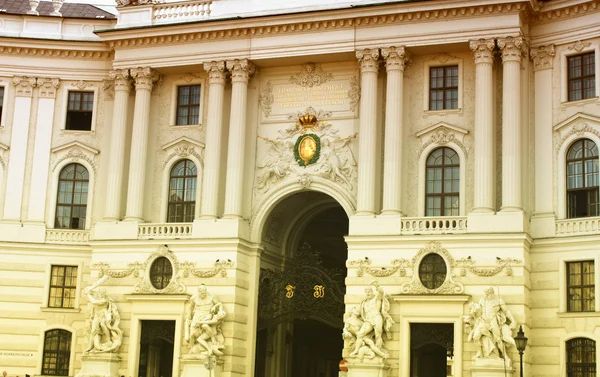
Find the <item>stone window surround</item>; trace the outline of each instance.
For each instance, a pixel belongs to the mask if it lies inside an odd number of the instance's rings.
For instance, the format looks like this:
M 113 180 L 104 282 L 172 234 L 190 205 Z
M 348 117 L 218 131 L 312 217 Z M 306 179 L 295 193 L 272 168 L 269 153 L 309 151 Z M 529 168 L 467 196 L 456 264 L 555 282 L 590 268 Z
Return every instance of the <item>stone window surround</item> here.
M 583 315 L 600 316 L 600 303 L 598 298 L 600 293 L 600 271 L 598 268 L 598 263 L 600 263 L 600 257 L 596 251 L 587 251 L 589 252 L 581 253 L 577 256 L 561 257 L 559 259 L 559 264 L 558 268 L 559 276 L 559 317 L 578 317 Z M 594 278 L 595 312 L 567 312 L 567 280 L 566 275 L 567 271 L 566 266 L 568 262 L 586 261 L 590 261 L 590 260 L 594 262 L 595 268 Z
M 194 156 L 191 154 L 185 157 L 175 156 L 169 160 L 163 169 L 162 176 L 162 189 L 161 191 L 160 221 L 167 223 L 168 209 L 169 200 L 168 200 L 170 177 L 171 170 L 177 162 L 186 159 L 188 159 L 196 164 L 197 172 L 196 191 L 195 214 L 196 218 L 200 213 L 200 208 L 202 188 L 203 166 L 204 168 L 203 162 Z
M 560 88 L 560 102 L 563 104 L 579 103 L 587 101 L 595 101 L 600 95 L 600 45 L 592 42 L 590 45 L 579 50 L 572 50 L 564 49 L 560 54 Z M 568 57 L 583 54 L 588 52 L 595 52 L 595 81 L 596 95 L 590 98 L 574 101 L 568 101 Z
M 560 349 L 559 354 L 560 376 L 567 376 L 566 355 L 566 341 L 576 338 L 587 338 L 595 341 L 596 345 L 596 367 L 600 366 L 600 353 L 598 348 L 600 344 L 600 336 L 597 335 L 591 332 L 581 331 L 576 332 L 571 332 L 566 335 L 561 336 L 559 343 Z
M 48 326 L 41 329 L 40 334 L 40 340 L 38 343 L 38 350 L 37 355 L 36 370 L 39 371 L 39 377 L 43 376 L 41 374 L 43 362 L 44 347 L 45 333 L 52 330 L 63 330 L 67 331 L 71 333 L 71 345 L 70 349 L 69 372 L 69 376 L 74 376 L 74 367 L 75 357 L 77 338 L 77 331 L 73 328 L 69 326 L 60 324 L 54 324 Z M 79 287 L 79 281 L 78 284 Z
M 81 89 L 67 87 L 65 86 L 62 94 L 61 103 L 61 110 L 60 131 L 64 133 L 74 134 L 89 133 L 95 133 L 97 115 L 99 88 L 95 86 L 90 86 L 80 90 Z M 90 130 L 70 130 L 66 129 L 66 125 L 68 106 L 68 96 L 69 92 L 93 92 L 94 94 L 92 115 L 91 126 Z
M 5 79 L 0 78 L 0 87 L 4 88 L 4 92 L 2 104 L 2 113 L 0 116 L 0 129 L 5 128 L 6 126 L 6 121 L 8 117 L 8 99 L 10 91 L 10 87 L 8 79 L 4 80 Z
M 183 77 L 173 82 L 170 108 L 169 123 L 169 127 L 180 129 L 183 127 L 197 127 L 202 125 L 203 121 L 203 114 L 205 98 L 206 98 L 205 93 L 205 79 L 200 77 L 195 77 L 191 79 L 185 79 L 189 76 L 183 76 Z M 199 124 L 195 125 L 177 125 L 176 122 L 177 111 L 178 95 L 178 90 L 179 86 L 188 86 L 190 85 L 200 85 L 200 95 Z
M 45 312 L 60 312 L 65 313 L 76 312 L 74 313 L 80 312 L 81 285 L 83 270 L 83 263 L 79 258 L 70 259 L 52 259 L 47 261 L 44 276 L 44 295 L 41 310 Z M 77 267 L 77 278 L 75 295 L 74 308 L 49 307 L 48 305 L 50 292 L 50 284 L 52 267 L 53 265 L 72 266 Z
M 423 87 L 423 111 L 428 114 L 445 113 L 454 113 L 461 112 L 463 107 L 463 59 L 456 57 L 451 57 L 446 61 L 442 62 L 432 59 L 430 59 L 424 62 L 423 77 L 424 86 Z M 430 67 L 441 67 L 452 66 L 457 64 L 458 68 L 458 101 L 457 108 L 451 109 L 431 110 L 429 109 L 430 83 Z

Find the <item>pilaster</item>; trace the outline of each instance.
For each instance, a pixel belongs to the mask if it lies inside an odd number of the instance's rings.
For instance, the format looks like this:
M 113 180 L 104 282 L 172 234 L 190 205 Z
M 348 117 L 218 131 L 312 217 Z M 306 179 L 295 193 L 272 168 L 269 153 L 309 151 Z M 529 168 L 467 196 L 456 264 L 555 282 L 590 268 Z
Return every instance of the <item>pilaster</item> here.
M 367 49 L 356 52 L 356 56 L 359 62 L 361 74 L 360 122 L 359 128 L 358 177 L 357 202 L 357 210 L 356 215 L 371 216 L 375 216 L 375 193 L 377 176 L 376 176 L 377 144 L 377 118 L 376 114 L 377 96 L 377 79 L 379 67 L 379 49 Z
M 130 75 L 135 81 L 135 88 L 136 92 L 132 136 L 127 200 L 126 213 L 126 221 L 143 221 L 143 209 L 148 137 L 151 94 L 154 83 L 159 80 L 160 76 L 158 72 L 149 67 L 130 69 Z
M 503 110 L 502 117 L 503 121 L 502 128 L 502 205 L 501 212 L 522 212 L 521 183 L 522 160 L 521 155 L 521 94 L 520 79 L 521 61 L 526 43 L 523 37 L 507 37 L 498 39 L 497 43 L 502 53 L 503 69 Z
M 131 82 L 129 74 L 129 69 L 120 69 L 109 72 L 109 77 L 114 83 L 114 104 L 111 128 L 110 142 L 111 148 L 107 169 L 108 174 L 106 192 L 104 221 L 119 221 L 121 218 L 121 206 L 123 191 L 123 186 L 125 155 L 125 145 L 127 126 L 127 113 L 129 94 L 131 87 Z
M 228 70 L 231 72 L 232 88 L 231 113 L 230 118 L 226 184 L 224 217 L 242 217 L 242 209 L 244 168 L 246 124 L 247 100 L 248 82 L 250 77 L 255 71 L 255 66 L 248 59 L 236 60 L 226 62 Z
M 204 64 L 204 69 L 208 72 L 209 80 L 209 92 L 206 133 L 205 161 L 204 170 L 201 209 L 200 219 L 216 219 L 218 214 L 218 204 L 219 184 L 221 160 L 221 144 L 223 133 L 222 127 L 224 92 L 226 74 L 224 61 L 212 61 Z
M 384 154 L 384 176 L 383 199 L 383 207 L 382 214 L 388 215 L 401 215 L 402 183 L 401 185 L 402 175 L 403 131 L 403 83 L 404 67 L 408 60 L 408 54 L 404 47 L 390 47 L 381 49 L 381 54 L 384 59 L 387 73 L 386 102 L 385 137 Z
M 475 84 L 475 121 L 474 182 L 474 204 L 473 213 L 495 213 L 495 200 L 494 196 L 495 182 L 495 142 L 493 102 L 493 52 L 496 42 L 492 39 L 470 40 L 470 47 L 474 55 L 476 73 Z

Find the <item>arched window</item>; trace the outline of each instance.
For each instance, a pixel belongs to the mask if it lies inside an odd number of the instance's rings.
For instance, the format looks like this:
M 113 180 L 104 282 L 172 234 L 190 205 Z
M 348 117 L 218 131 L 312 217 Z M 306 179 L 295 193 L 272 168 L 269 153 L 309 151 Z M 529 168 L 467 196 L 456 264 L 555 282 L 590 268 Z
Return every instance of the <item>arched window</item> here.
M 586 139 L 582 139 L 575 142 L 569 149 L 567 153 L 567 174 L 567 217 L 571 218 L 599 216 L 599 197 L 598 188 L 599 184 L 598 147 L 592 140 Z
M 426 185 L 425 216 L 454 216 L 459 215 L 460 160 L 458 155 L 452 148 L 442 147 L 431 152 L 426 161 Z
M 566 359 L 567 377 L 596 377 L 596 356 L 595 341 L 587 338 L 574 338 L 566 342 Z
M 185 159 L 176 163 L 171 170 L 169 187 L 168 208 L 168 215 L 167 222 L 193 222 L 195 213 L 196 188 L 197 180 L 197 166 L 190 160 Z
M 89 174 L 87 169 L 79 164 L 73 163 L 64 167 L 61 171 L 59 177 L 55 222 L 55 228 L 72 229 L 85 229 L 86 222 L 89 179 Z
M 71 332 L 60 329 L 56 329 L 54 330 L 50 330 L 45 333 L 43 355 L 42 368 L 41 375 L 58 376 L 69 376 L 69 369 L 71 346 Z

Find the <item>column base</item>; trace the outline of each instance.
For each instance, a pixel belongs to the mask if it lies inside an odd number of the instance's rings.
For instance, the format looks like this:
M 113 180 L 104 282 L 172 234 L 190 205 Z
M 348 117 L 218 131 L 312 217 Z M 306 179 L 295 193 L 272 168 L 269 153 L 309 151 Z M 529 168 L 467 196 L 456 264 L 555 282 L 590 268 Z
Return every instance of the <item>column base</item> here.
M 504 359 L 475 359 L 471 368 L 470 367 L 472 377 L 511 377 L 514 371 L 511 365 L 511 361 L 509 359 L 506 363 Z
M 99 353 L 97 354 L 84 354 L 82 357 L 82 368 L 76 377 L 119 377 L 119 368 L 121 359 L 116 353 Z
M 209 358 L 208 356 L 188 355 L 184 355 L 180 360 L 181 365 L 183 365 L 183 369 L 181 377 L 220 377 L 223 367 L 223 361 L 215 358 L 216 357 Z
M 371 360 L 364 359 L 362 362 L 358 359 L 352 360 L 348 360 L 348 364 L 345 365 L 348 366 L 347 377 L 387 377 L 387 373 L 390 367 L 384 363 L 383 359 L 379 357 L 375 358 Z

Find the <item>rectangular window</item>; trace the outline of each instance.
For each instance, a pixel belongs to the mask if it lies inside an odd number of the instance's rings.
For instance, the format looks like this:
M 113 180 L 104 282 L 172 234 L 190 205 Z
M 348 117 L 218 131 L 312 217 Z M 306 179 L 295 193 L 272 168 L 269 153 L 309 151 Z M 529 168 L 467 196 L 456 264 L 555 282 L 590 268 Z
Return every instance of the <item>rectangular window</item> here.
M 76 295 L 77 275 L 77 266 L 67 266 L 53 265 L 51 269 L 50 288 L 49 294 L 48 307 L 61 308 L 74 308 Z
M 92 129 L 92 121 L 94 97 L 94 92 L 89 92 L 69 91 L 68 96 L 68 103 L 65 130 L 89 131 Z
M 4 96 L 4 92 L 5 88 L 1 86 L 0 87 L 0 126 L 4 125 L 3 124 L 3 108 Z
M 575 262 L 567 262 L 567 312 L 586 312 L 595 311 L 595 284 L 594 280 L 595 270 L 594 261 L 579 261 Z
M 430 77 L 429 110 L 458 109 L 458 65 L 453 66 L 441 67 L 430 67 Z
M 177 102 L 176 125 L 195 125 L 199 124 L 200 102 L 200 85 L 189 85 L 187 86 L 179 86 L 177 89 Z
M 595 79 L 595 52 L 591 52 L 568 57 L 568 101 L 575 101 L 594 97 L 596 96 Z

